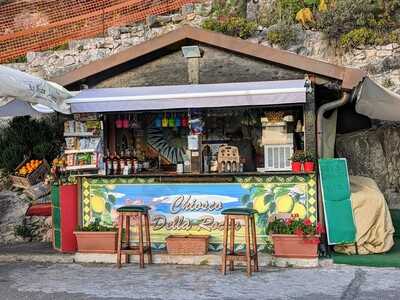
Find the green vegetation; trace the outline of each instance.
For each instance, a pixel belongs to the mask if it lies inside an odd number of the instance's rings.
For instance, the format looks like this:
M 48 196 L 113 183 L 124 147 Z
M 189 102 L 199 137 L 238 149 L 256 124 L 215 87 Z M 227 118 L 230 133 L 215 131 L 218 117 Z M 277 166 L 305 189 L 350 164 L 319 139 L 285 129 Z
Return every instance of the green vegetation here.
M 329 38 L 338 40 L 341 46 L 347 49 L 365 45 L 380 45 L 390 43 L 400 42 L 400 0 L 277 0 L 262 8 L 257 21 L 253 22 L 246 20 L 243 15 L 241 5 L 246 1 L 236 0 L 219 0 L 214 3 L 212 15 L 203 23 L 203 28 L 243 38 L 248 38 L 254 33 L 258 24 L 267 27 L 274 27 L 269 29 L 266 38 L 272 43 L 285 48 L 297 37 L 293 25 L 299 23 L 305 28 L 324 32 Z
M 249 21 L 245 18 L 232 16 L 234 17 L 227 17 L 209 18 L 203 22 L 202 27 L 205 29 L 224 33 L 225 34 L 246 39 L 250 37 L 255 31 L 257 27 L 256 22 Z
M 27 58 L 26 55 L 23 55 L 16 58 L 12 59 L 11 59 L 5 62 L 6 64 L 17 63 L 25 63 L 27 62 Z
M 287 49 L 290 44 L 295 41 L 297 36 L 297 32 L 294 26 L 292 25 L 282 24 L 278 24 L 269 30 L 266 37 L 269 42 L 273 44 L 278 45 L 283 49 Z
M 92 232 L 104 232 L 117 231 L 117 228 L 115 227 L 110 227 L 101 225 L 99 219 L 96 219 L 95 222 L 92 223 L 87 226 L 80 228 L 78 228 L 79 231 Z
M 27 157 L 34 159 L 40 159 L 45 158 L 51 162 L 57 155 L 61 148 L 63 139 L 62 136 L 62 124 L 57 121 L 56 117 L 46 118 L 38 120 L 27 117 L 15 117 L 9 124 L 9 125 L 0 132 L 0 169 L 5 169 L 12 172 L 16 167 L 19 164 Z

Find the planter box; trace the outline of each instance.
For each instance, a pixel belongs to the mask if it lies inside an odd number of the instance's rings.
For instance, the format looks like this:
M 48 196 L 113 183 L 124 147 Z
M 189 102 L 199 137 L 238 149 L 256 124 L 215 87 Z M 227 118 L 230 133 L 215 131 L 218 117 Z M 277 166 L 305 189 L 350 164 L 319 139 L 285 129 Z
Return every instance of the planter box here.
M 316 258 L 318 255 L 318 244 L 312 240 L 316 238 L 319 239 L 319 236 L 311 237 L 305 237 L 294 235 L 276 234 L 272 234 L 272 238 L 274 246 L 274 254 L 276 257 L 295 258 Z
M 179 255 L 203 255 L 207 254 L 208 250 L 208 245 L 209 235 L 169 235 L 166 239 L 167 250 L 168 254 Z
M 96 232 L 74 231 L 77 240 L 77 244 L 78 252 L 87 253 L 117 253 L 117 232 L 112 231 L 110 232 Z
M 22 177 L 14 175 L 10 175 L 10 178 L 12 182 L 13 186 L 24 189 L 28 188 L 42 181 L 44 181 L 44 179 L 49 172 L 50 171 L 50 167 L 46 160 L 44 158 L 43 161 L 41 165 L 35 170 L 30 174 L 29 173 L 26 177 Z M 17 166 L 16 170 L 18 170 L 23 166 L 30 160 L 28 159 L 24 160 L 21 164 Z

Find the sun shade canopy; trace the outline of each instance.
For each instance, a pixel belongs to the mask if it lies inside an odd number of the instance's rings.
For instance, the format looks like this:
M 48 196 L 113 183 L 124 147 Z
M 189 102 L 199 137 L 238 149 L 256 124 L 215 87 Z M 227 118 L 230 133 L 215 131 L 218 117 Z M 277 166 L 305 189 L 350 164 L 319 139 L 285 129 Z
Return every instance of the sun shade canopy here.
M 76 96 L 67 100 L 66 103 L 70 104 L 72 113 L 99 112 L 136 111 L 195 108 L 227 107 L 248 106 L 255 106 L 306 103 L 306 89 L 304 80 L 288 80 L 286 81 L 270 81 L 235 83 L 205 84 L 165 86 L 138 87 L 126 88 L 115 88 L 93 89 L 83 90 Z

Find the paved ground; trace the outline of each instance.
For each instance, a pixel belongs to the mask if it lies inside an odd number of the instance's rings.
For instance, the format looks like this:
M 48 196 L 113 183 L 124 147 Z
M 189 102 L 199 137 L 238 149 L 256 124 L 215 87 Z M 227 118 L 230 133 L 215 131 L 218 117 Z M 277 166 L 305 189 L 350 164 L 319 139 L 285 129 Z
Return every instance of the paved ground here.
M 261 272 L 250 278 L 246 277 L 244 271 L 239 270 L 226 276 L 221 275 L 216 268 L 200 266 L 152 265 L 141 271 L 134 263 L 119 270 L 111 265 L 47 264 L 17 263 L 0 263 L 0 299 L 106 299 L 254 299 L 305 299 L 309 300 L 318 299 L 400 299 L 400 269 L 381 268 L 381 269 L 338 266 L 315 269 L 280 269 L 264 268 Z

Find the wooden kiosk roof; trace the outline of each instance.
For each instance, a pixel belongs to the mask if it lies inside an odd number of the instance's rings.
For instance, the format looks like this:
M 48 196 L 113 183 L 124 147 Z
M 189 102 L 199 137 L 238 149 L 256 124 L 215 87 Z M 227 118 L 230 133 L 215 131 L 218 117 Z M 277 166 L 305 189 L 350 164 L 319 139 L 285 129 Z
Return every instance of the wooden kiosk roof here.
M 209 45 L 276 64 L 289 68 L 299 70 L 324 77 L 341 81 L 343 90 L 352 90 L 361 82 L 366 75 L 362 70 L 336 65 L 310 58 L 286 51 L 261 45 L 237 38 L 214 32 L 192 27 L 187 25 L 153 39 L 131 47 L 116 54 L 112 55 L 100 60 L 95 61 L 59 76 L 51 78 L 50 80 L 65 86 L 78 82 L 87 78 L 125 63 L 139 58 L 166 47 L 186 40 L 190 40 Z

